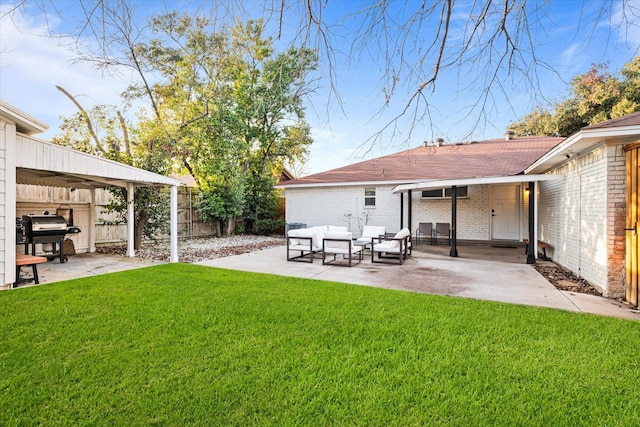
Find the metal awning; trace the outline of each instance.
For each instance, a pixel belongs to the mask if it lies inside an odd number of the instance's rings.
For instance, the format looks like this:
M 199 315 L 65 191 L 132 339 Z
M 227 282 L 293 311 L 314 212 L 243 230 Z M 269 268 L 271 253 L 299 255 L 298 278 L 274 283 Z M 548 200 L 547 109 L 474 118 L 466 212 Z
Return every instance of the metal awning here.
M 392 191 L 392 193 L 404 193 L 414 189 L 419 191 L 463 186 L 490 184 L 503 184 L 559 180 L 564 179 L 564 175 L 560 174 L 534 174 L 530 175 L 497 176 L 487 177 L 480 177 L 424 181 L 415 183 L 397 185 Z

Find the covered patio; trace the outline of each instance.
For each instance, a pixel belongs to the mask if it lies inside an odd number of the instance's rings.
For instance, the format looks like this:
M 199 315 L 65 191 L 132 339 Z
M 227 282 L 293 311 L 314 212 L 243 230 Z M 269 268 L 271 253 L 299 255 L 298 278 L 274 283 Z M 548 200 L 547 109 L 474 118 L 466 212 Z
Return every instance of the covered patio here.
M 451 234 L 449 256 L 454 257 L 459 257 L 458 244 L 458 188 L 463 187 L 483 185 L 492 186 L 498 185 L 515 184 L 525 185 L 525 195 L 528 208 L 527 221 L 528 226 L 526 236 L 529 245 L 526 260 L 526 264 L 534 264 L 538 256 L 538 228 L 537 219 L 538 215 L 537 206 L 538 193 L 536 189 L 536 184 L 541 181 L 561 180 L 565 177 L 560 174 L 538 174 L 526 175 L 521 174 L 510 176 L 499 176 L 426 181 L 415 183 L 398 185 L 391 192 L 395 194 L 399 194 L 401 198 L 400 207 L 400 228 L 404 227 L 404 219 L 405 193 L 408 197 L 406 217 L 409 225 L 414 223 L 412 204 L 413 200 L 412 192 L 444 189 L 448 189 L 451 196 L 451 206 L 450 210 L 451 216 L 450 229 Z M 496 216 L 492 211 L 491 216 Z
M 90 233 L 89 253 L 95 251 L 95 231 L 96 213 L 93 207 L 96 188 L 120 187 L 126 189 L 127 199 L 127 256 L 134 257 L 134 191 L 136 187 L 145 186 L 170 187 L 170 218 L 171 262 L 178 262 L 177 241 L 177 190 L 181 181 L 123 164 L 77 151 L 36 138 L 31 135 L 43 132 L 48 126 L 27 114 L 0 100 L 0 121 L 5 122 L 5 132 L 0 135 L 4 148 L 4 194 L 5 200 L 4 231 L 4 285 L 10 285 L 16 280 L 14 267 L 17 248 L 15 221 L 17 201 L 16 196 L 16 184 L 23 184 L 43 186 L 88 189 L 91 195 L 88 224 L 86 232 Z

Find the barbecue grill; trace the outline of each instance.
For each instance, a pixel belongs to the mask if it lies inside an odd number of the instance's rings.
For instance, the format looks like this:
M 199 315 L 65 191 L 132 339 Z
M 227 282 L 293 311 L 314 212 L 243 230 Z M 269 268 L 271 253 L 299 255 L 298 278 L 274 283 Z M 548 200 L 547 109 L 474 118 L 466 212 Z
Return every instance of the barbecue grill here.
M 79 227 L 68 227 L 63 217 L 59 215 L 22 215 L 22 224 L 24 231 L 25 254 L 28 254 L 29 245 L 31 245 L 31 254 L 36 255 L 34 246 L 38 243 L 52 245 L 52 252 L 46 255 L 49 260 L 59 257 L 61 263 L 65 263 L 68 259 L 68 256 L 64 254 L 63 243 L 66 234 L 80 232 Z

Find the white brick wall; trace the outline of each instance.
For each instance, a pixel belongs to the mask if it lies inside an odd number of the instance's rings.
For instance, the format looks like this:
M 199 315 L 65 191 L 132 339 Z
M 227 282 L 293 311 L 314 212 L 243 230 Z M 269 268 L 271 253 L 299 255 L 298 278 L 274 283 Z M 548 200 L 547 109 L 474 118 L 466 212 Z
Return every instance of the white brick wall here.
M 490 189 L 488 185 L 469 186 L 468 191 L 469 198 L 457 198 L 457 238 L 463 240 L 489 240 L 491 219 L 490 208 Z M 430 222 L 434 224 L 438 222 L 451 223 L 451 199 L 421 199 L 421 191 L 413 193 L 412 230 L 416 230 L 420 222 Z
M 376 188 L 376 207 L 364 207 L 364 187 L 358 186 L 344 186 L 296 189 L 286 189 L 285 194 L 287 202 L 286 207 L 286 221 L 289 223 L 293 222 L 304 223 L 308 226 L 327 225 L 348 226 L 354 237 L 360 236 L 363 225 L 379 225 L 384 226 L 391 231 L 397 231 L 400 227 L 400 195 L 391 193 L 393 185 L 385 186 L 367 186 L 367 188 Z M 405 198 L 405 213 L 407 207 Z
M 565 180 L 540 182 L 539 228 L 539 239 L 548 242 L 554 247 L 553 260 L 601 289 L 606 296 L 615 297 L 622 296 L 624 292 L 624 234 L 619 235 L 620 221 L 624 229 L 625 176 L 624 155 L 622 146 L 602 146 L 591 152 L 573 160 L 551 172 L 565 175 Z
M 308 226 L 323 225 L 334 225 L 349 226 L 354 236 L 359 236 L 364 225 L 385 225 L 389 231 L 397 231 L 400 227 L 400 195 L 390 193 L 396 185 L 381 185 L 376 187 L 376 208 L 364 208 L 364 186 L 343 186 L 299 189 L 289 188 L 285 193 L 287 201 L 286 210 L 286 219 L 289 223 L 294 222 L 303 223 Z M 458 198 L 457 203 L 457 238 L 463 240 L 489 240 L 491 236 L 490 186 L 486 185 L 469 186 L 469 198 Z M 451 199 L 421 199 L 421 191 L 412 191 L 412 218 L 411 231 L 415 232 L 420 222 L 451 222 Z M 526 236 L 527 228 L 526 206 L 521 205 L 522 229 L 523 236 Z M 408 226 L 408 197 L 404 194 L 404 226 Z

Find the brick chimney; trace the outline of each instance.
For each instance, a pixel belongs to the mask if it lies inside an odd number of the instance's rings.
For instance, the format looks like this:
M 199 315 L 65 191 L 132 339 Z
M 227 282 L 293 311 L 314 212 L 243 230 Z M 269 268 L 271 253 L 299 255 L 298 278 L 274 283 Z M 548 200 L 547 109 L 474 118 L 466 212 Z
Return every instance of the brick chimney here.
M 442 138 L 437 138 L 436 141 L 436 146 L 439 147 L 443 145 L 444 141 L 444 139 Z
M 507 130 L 505 133 L 505 140 L 510 141 L 508 140 L 513 140 L 515 137 L 515 132 L 512 130 Z

